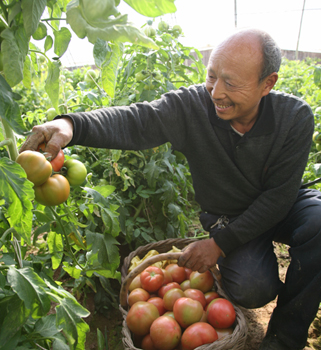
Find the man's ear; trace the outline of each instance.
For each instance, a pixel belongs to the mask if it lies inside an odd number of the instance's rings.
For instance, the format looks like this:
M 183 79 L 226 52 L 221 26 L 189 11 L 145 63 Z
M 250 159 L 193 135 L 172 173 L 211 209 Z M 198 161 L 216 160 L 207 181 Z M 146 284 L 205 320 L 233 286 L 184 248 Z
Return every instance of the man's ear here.
M 272 89 L 276 83 L 278 79 L 278 74 L 277 72 L 273 72 L 267 77 L 266 77 L 262 83 L 263 85 L 263 93 L 262 97 L 268 95 L 268 94 Z

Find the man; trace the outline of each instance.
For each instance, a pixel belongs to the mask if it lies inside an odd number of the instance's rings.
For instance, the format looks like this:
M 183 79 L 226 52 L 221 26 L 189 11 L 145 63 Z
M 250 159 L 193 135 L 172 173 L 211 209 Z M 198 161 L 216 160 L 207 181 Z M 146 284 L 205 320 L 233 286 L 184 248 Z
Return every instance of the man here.
M 159 100 L 148 103 L 139 103 L 126 107 L 113 107 L 86 113 L 72 113 L 33 129 L 33 135 L 28 138 L 21 150 L 36 149 L 39 143 L 48 142 L 46 151 L 54 157 L 61 147 L 77 144 L 86 146 L 121 149 L 141 149 L 154 147 L 169 141 L 175 149 L 184 153 L 189 163 L 195 190 L 195 197 L 202 209 L 200 220 L 205 230 L 210 232 L 210 238 L 190 245 L 179 259 L 179 264 L 201 272 L 218 263 L 222 276 L 223 288 L 233 301 L 247 308 L 261 307 L 278 296 L 278 303 L 269 323 L 268 331 L 260 347 L 261 350 L 303 349 L 306 342 L 308 329 L 316 314 L 321 298 L 321 255 L 318 250 L 321 243 L 321 195 L 317 190 L 300 190 L 301 180 L 311 145 L 313 129 L 313 115 L 308 105 L 298 98 L 272 90 L 277 80 L 281 57 L 279 48 L 268 34 L 257 30 L 246 30 L 234 34 L 213 50 L 208 65 L 206 83 L 167 93 Z M 277 262 L 273 250 L 273 241 L 289 244 L 292 259 L 284 285 L 279 279 Z

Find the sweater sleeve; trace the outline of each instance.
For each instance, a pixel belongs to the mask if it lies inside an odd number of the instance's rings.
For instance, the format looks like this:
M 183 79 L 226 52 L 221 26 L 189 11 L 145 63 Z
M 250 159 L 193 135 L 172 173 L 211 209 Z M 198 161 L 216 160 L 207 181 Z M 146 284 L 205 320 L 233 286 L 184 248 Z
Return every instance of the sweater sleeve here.
M 307 104 L 304 104 L 299 112 L 298 112 L 292 127 L 289 132 L 285 142 L 274 163 L 269 165 L 262 193 L 257 198 L 246 210 L 225 228 L 221 230 L 214 229 L 210 234 L 223 251 L 226 254 L 245 243 L 259 236 L 274 226 L 285 217 L 293 205 L 297 197 L 298 191 L 301 185 L 302 176 L 306 165 L 311 145 L 314 126 L 314 119 L 312 111 Z

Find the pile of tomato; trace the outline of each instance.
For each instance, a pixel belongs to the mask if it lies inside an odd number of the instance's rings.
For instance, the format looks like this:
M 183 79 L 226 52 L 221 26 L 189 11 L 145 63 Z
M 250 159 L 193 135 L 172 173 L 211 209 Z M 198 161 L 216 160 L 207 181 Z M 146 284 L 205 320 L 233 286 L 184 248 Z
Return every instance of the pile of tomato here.
M 34 184 L 35 198 L 37 202 L 46 206 L 53 206 L 58 205 L 64 202 L 68 199 L 70 192 L 70 185 L 74 186 L 82 184 L 85 180 L 87 175 L 87 170 L 83 163 L 75 159 L 69 159 L 65 161 L 64 153 L 61 149 L 57 156 L 51 161 L 47 160 L 44 153 L 45 144 L 41 144 L 38 149 L 38 151 L 24 151 L 17 157 L 16 162 L 21 165 L 27 175 L 27 179 Z
M 209 271 L 201 273 L 179 266 L 175 263 L 170 263 L 165 269 L 155 266 L 150 266 L 133 279 L 129 287 L 128 304 L 130 308 L 126 317 L 127 326 L 132 333 L 135 345 L 144 350 L 192 350 L 199 346 L 213 342 L 233 332 L 236 316 L 233 304 L 213 291 L 214 281 L 213 274 Z

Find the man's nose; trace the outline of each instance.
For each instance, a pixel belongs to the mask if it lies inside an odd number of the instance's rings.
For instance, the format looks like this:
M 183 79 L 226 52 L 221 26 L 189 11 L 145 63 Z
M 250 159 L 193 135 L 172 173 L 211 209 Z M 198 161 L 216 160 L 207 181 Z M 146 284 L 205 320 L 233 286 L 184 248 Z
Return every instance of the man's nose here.
M 225 98 L 225 93 L 224 86 L 223 82 L 219 79 L 217 79 L 213 84 L 211 92 L 211 95 L 213 99 L 217 99 L 218 100 L 223 98 L 224 96 Z

